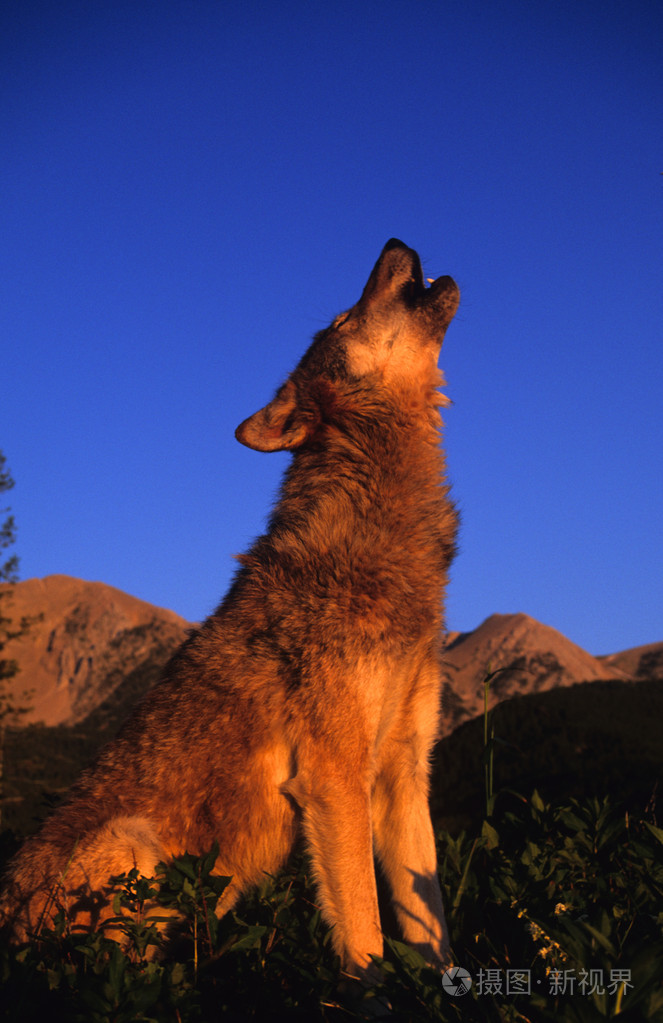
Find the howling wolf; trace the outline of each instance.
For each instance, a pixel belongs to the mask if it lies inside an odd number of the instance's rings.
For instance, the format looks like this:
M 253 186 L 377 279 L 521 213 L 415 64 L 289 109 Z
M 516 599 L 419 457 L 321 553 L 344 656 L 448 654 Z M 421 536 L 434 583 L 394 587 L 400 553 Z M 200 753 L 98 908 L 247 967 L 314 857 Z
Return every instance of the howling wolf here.
M 383 868 L 403 937 L 439 968 L 449 963 L 449 951 L 428 802 L 429 758 L 438 728 L 443 597 L 458 521 L 449 497 L 439 436 L 442 375 L 436 366 L 443 337 L 459 303 L 459 289 L 448 275 L 426 285 L 417 253 L 394 238 L 385 245 L 358 302 L 321 331 L 273 400 L 238 426 L 237 440 L 258 451 L 290 450 L 294 454 L 267 530 L 244 556 L 225 600 L 174 654 L 161 679 L 72 790 L 66 803 L 25 844 L 9 867 L 2 913 L 16 940 L 30 938 L 62 908 L 72 929 L 95 927 L 113 915 L 110 876 L 137 868 L 145 875 L 186 850 L 197 855 L 220 843 L 215 872 L 233 877 L 219 909 L 224 912 L 266 872 L 277 872 L 301 836 L 312 860 L 322 910 L 346 972 L 363 979 L 371 972 L 371 955 L 382 955 L 374 856 Z

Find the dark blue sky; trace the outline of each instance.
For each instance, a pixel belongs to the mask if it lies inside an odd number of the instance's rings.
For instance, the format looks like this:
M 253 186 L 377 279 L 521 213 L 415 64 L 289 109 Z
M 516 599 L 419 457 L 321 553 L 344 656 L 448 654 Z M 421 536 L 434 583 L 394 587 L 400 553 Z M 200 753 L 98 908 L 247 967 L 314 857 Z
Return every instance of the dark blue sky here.
M 493 612 L 525 611 L 597 654 L 663 639 L 662 335 L 663 7 L 657 2 L 428 2 L 281 2 L 23 0 L 3 6 L 0 21 L 1 210 L 0 329 L 2 339 L 0 443 L 17 484 L 9 499 L 18 522 L 22 578 L 60 573 L 104 581 L 195 620 L 212 610 L 228 585 L 233 559 L 262 528 L 288 457 L 253 453 L 233 440 L 235 425 L 267 401 L 319 328 L 356 300 L 385 240 L 395 235 L 421 252 L 428 277 L 450 272 L 462 287 L 462 306 L 447 336 L 442 359 L 454 405 L 445 413 L 449 473 L 464 522 L 447 605 L 450 629 L 470 630 Z

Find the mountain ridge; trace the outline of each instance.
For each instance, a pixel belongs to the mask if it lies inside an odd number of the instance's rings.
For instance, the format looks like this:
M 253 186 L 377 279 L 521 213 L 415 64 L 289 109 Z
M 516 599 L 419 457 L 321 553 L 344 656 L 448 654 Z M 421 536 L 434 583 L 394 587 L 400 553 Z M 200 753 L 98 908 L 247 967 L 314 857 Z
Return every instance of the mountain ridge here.
M 2 603 L 2 614 L 18 622 L 25 615 L 34 620 L 26 634 L 6 643 L 4 656 L 17 661 L 20 669 L 11 687 L 19 700 L 23 691 L 33 691 L 26 701 L 31 708 L 16 724 L 76 725 L 113 697 L 120 706 L 119 694 L 127 677 L 142 666 L 165 662 L 193 626 L 174 612 L 148 603 L 106 584 L 57 575 L 0 586 L 0 590 L 11 590 L 11 597 Z M 494 672 L 489 690 L 489 706 L 518 695 L 594 681 L 663 678 L 663 641 L 595 658 L 554 629 L 522 613 L 492 615 L 469 633 L 452 632 L 447 635 L 444 653 L 445 676 L 441 735 L 446 735 L 483 711 L 485 677 Z

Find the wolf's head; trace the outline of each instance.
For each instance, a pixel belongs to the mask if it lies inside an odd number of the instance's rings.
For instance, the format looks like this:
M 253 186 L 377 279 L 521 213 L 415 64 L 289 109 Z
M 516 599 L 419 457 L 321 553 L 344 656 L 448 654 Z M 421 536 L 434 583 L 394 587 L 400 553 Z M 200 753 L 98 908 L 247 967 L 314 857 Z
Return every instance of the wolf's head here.
M 458 307 L 460 290 L 450 276 L 442 276 L 426 287 L 419 258 L 416 252 L 397 239 L 391 239 L 384 247 L 359 300 L 350 310 L 337 316 L 330 326 L 318 334 L 297 367 L 270 403 L 243 422 L 236 430 L 236 438 L 251 448 L 263 451 L 294 449 L 302 446 L 317 433 L 324 414 L 316 415 L 316 403 L 311 401 L 312 394 L 324 395 L 326 407 L 332 406 L 335 386 L 362 383 L 389 390 L 405 390 L 430 385 L 435 379 L 437 361 L 445 332 Z

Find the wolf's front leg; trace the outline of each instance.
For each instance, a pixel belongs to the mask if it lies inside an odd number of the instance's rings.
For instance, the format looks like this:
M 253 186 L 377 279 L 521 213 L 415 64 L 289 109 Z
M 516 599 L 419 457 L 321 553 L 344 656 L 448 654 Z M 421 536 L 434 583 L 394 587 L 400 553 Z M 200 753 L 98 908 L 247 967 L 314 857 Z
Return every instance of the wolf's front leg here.
M 437 871 L 437 861 L 434 837 L 428 803 L 428 770 L 426 764 L 404 766 L 400 756 L 387 760 L 376 782 L 373 795 L 373 818 L 375 850 L 391 888 L 395 912 L 405 940 L 418 950 L 426 960 L 441 967 L 449 966 L 451 960 L 447 929 Z
M 348 974 L 366 981 L 376 974 L 370 955 L 383 955 L 383 944 L 379 916 L 372 843 L 370 787 L 368 782 L 324 758 L 315 764 L 299 766 L 297 776 L 284 786 L 284 790 L 295 799 L 302 811 L 303 827 L 319 890 L 323 915 L 333 928 L 334 945 Z

